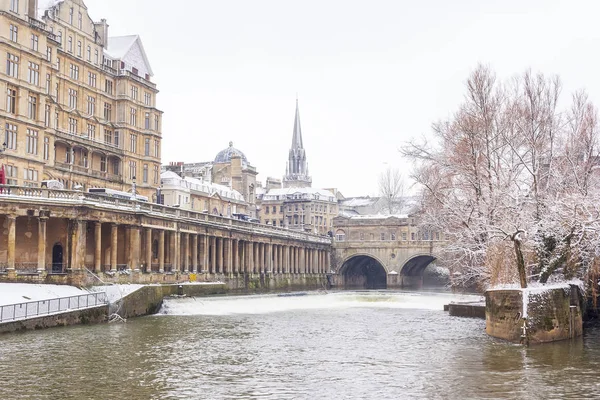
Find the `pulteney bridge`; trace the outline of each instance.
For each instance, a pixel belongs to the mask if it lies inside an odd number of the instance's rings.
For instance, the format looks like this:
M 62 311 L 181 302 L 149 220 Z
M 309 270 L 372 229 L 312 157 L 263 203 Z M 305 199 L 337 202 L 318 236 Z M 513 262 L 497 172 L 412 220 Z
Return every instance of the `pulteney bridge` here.
M 359 288 L 376 289 L 396 287 L 421 287 L 423 282 L 423 272 L 427 266 L 437 258 L 444 241 L 438 232 L 420 230 L 414 223 L 414 219 L 408 216 L 357 216 L 353 217 L 338 217 L 334 219 L 335 240 L 333 246 L 331 283 L 336 287 L 345 288 Z

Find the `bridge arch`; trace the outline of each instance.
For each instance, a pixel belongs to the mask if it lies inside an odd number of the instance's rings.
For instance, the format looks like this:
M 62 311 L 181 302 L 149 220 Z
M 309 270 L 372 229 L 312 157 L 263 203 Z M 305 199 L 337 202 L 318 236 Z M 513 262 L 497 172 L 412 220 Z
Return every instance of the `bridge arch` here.
M 372 255 L 368 254 L 354 254 L 344 260 L 338 273 L 343 277 L 344 287 L 358 289 L 387 289 L 387 269 L 384 263 Z
M 405 260 L 401 268 L 401 275 L 406 276 L 422 276 L 425 268 L 438 258 L 434 255 L 430 254 L 418 254 L 412 256 Z

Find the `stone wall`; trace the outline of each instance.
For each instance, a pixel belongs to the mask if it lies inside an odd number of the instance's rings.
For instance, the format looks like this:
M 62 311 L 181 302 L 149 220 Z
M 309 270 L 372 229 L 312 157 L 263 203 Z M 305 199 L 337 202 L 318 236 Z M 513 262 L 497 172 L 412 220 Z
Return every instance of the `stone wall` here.
M 491 336 L 517 343 L 534 344 L 562 340 L 582 335 L 582 313 L 579 289 L 575 286 L 564 285 L 559 287 L 547 287 L 523 289 L 491 290 L 485 293 L 486 301 L 486 332 Z
M 77 310 L 58 314 L 42 316 L 37 318 L 33 318 L 25 320 L 10 322 L 0 324 L 0 333 L 4 333 L 28 330 L 34 330 L 60 326 L 65 326 L 83 324 L 94 324 L 106 321 L 108 310 L 108 305 Z

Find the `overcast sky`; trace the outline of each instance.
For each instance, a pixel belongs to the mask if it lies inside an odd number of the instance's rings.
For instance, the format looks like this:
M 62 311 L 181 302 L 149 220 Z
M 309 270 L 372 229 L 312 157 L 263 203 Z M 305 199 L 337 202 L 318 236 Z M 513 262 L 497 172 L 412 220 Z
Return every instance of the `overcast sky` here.
M 562 76 L 565 97 L 578 88 L 586 88 L 598 105 L 600 97 L 599 27 L 600 1 L 517 0 L 425 0 L 417 1 L 383 0 L 356 1 L 348 0 L 236 0 L 84 0 L 93 19 L 107 18 L 110 35 L 140 34 L 159 88 L 158 107 L 164 111 L 162 161 L 209 161 L 232 140 L 258 170 L 261 182 L 268 176 L 282 177 L 292 139 L 295 98 L 298 92 L 304 143 L 314 187 L 337 187 L 346 196 L 377 195 L 377 175 L 388 166 L 399 166 L 408 176 L 411 166 L 399 156 L 398 149 L 404 141 L 429 133 L 432 122 L 452 115 L 463 98 L 465 78 L 480 63 L 488 64 L 504 79 L 529 69 Z

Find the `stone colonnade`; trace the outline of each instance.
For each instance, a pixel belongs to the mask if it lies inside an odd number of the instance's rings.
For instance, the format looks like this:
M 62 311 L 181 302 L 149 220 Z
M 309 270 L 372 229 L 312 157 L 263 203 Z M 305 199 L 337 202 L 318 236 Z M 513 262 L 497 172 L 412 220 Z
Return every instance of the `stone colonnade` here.
M 95 273 L 125 271 L 137 271 L 145 273 L 184 273 L 229 275 L 234 274 L 322 274 L 330 271 L 329 246 L 285 237 L 206 227 L 200 227 L 169 221 L 164 226 L 132 225 L 119 223 L 77 219 L 51 218 L 48 213 L 40 212 L 38 217 L 5 215 L 6 221 L 7 243 L 6 262 L 0 262 L 0 272 L 25 271 L 29 273 L 62 273 L 87 268 Z M 37 263 L 31 255 L 25 263 L 20 259 L 17 242 L 19 236 L 17 226 L 21 226 L 27 218 L 27 229 L 31 229 L 32 223 L 37 223 Z M 54 229 L 49 234 L 48 221 L 58 220 L 53 225 L 62 224 L 66 229 Z

